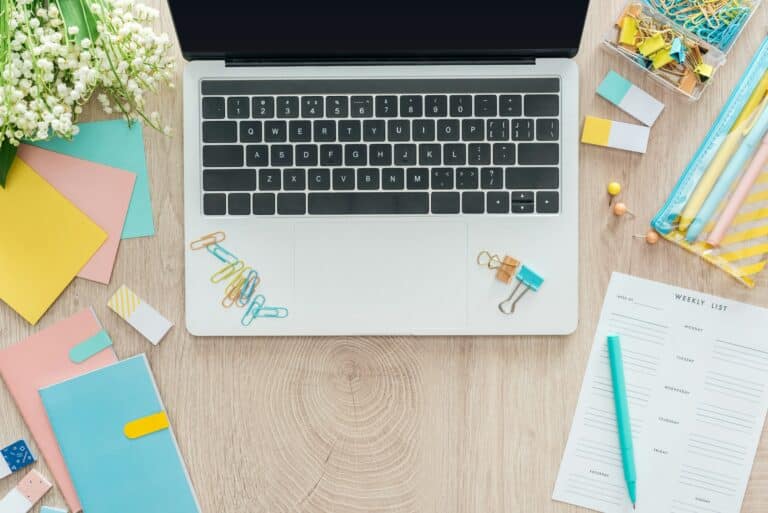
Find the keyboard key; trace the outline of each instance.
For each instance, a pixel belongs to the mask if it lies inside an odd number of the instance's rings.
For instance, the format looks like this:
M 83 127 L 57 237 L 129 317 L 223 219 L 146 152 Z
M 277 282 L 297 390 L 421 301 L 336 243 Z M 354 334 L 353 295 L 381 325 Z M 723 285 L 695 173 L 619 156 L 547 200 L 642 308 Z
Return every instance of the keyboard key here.
M 468 145 L 468 157 L 467 155 L 468 164 L 473 165 L 486 165 L 490 164 L 491 156 L 491 145 L 487 143 L 473 143 Z
M 326 98 L 326 115 L 330 118 L 344 118 L 348 116 L 348 98 L 345 96 L 330 96 Z
M 511 167 L 505 169 L 506 189 L 555 189 L 559 187 L 559 169 L 555 167 Z
M 416 141 L 434 141 L 436 132 L 435 127 L 435 121 L 430 119 L 413 120 L 413 139 Z
M 367 120 L 363 122 L 363 140 L 367 142 L 380 142 L 386 140 L 386 129 L 384 120 Z
M 339 122 L 339 141 L 344 142 L 357 142 L 361 141 L 361 122 L 356 120 L 354 121 L 343 121 Z
M 440 119 L 437 124 L 437 135 L 439 141 L 458 141 L 460 137 L 460 127 L 459 120 L 455 119 Z
M 511 139 L 515 141 L 532 141 L 534 138 L 534 124 L 532 119 L 514 119 L 511 123 Z
M 245 147 L 246 159 L 246 165 L 254 167 L 264 167 L 269 165 L 268 156 L 268 145 L 249 145 Z
M 472 116 L 472 95 L 450 95 L 450 113 L 451 117 L 468 117 Z
M 332 193 L 310 193 L 308 200 L 310 214 L 321 215 L 368 214 L 428 214 L 429 197 L 427 192 L 346 192 L 342 193 L 334 192 Z
M 252 199 L 252 213 L 255 215 L 275 215 L 275 193 L 254 193 Z
M 306 186 L 306 171 L 303 169 L 287 169 L 283 171 L 283 188 L 288 191 L 305 190 Z
M 521 95 L 500 95 L 500 116 L 515 117 L 522 115 L 522 99 Z
M 243 150 L 242 146 L 236 145 L 205 145 L 203 148 L 203 167 L 241 167 L 243 164 Z
M 515 164 L 515 145 L 512 143 L 495 143 L 493 146 L 493 163 L 496 165 L 511 165 Z
M 407 171 L 407 189 L 427 189 L 429 186 L 429 172 L 427 168 L 409 168 Z
M 222 193 L 216 193 L 214 194 L 204 194 L 203 199 L 203 210 L 205 215 L 222 215 L 226 214 L 226 194 Z
M 304 193 L 280 193 L 277 197 L 277 212 L 281 215 L 304 215 L 306 212 L 306 197 Z
M 478 172 L 478 168 L 474 167 L 461 167 L 456 169 L 456 189 L 477 189 L 479 183 Z
M 484 121 L 480 119 L 466 119 L 462 121 L 462 139 L 465 141 L 480 141 L 484 140 Z
M 376 110 L 376 117 L 383 118 L 397 117 L 397 96 L 377 96 L 375 100 Z
M 556 143 L 520 143 L 518 146 L 518 162 L 522 165 L 555 165 L 559 163 L 559 145 Z
M 202 134 L 203 142 L 210 143 L 237 143 L 237 124 L 233 121 L 204 121 L 202 124 Z
M 367 146 L 362 144 L 358 145 L 345 145 L 345 166 L 363 166 L 367 165 Z
M 330 169 L 309 169 L 308 173 L 309 185 L 309 190 L 326 190 L 330 189 L 331 181 Z
M 525 116 L 557 116 L 559 113 L 559 95 L 532 95 L 530 94 L 525 96 Z
M 228 215 L 251 215 L 251 194 L 245 193 L 233 193 L 228 195 Z
M 559 193 L 556 191 L 538 191 L 536 195 L 536 207 L 537 213 L 550 214 L 559 213 Z
M 493 214 L 506 214 L 510 212 L 509 194 L 506 192 L 488 192 L 487 197 L 487 212 Z
M 503 170 L 499 167 L 487 167 L 481 169 L 481 187 L 484 189 L 501 189 L 503 186 Z
M 379 168 L 368 168 L 366 169 L 357 169 L 357 187 L 361 190 L 377 190 L 379 187 Z
M 443 147 L 443 155 L 444 153 L 443 162 L 447 165 L 466 165 L 466 146 L 463 144 L 445 144 Z
M 384 166 L 392 165 L 392 146 L 388 144 L 372 144 L 369 148 L 369 158 L 371 165 Z
M 399 190 L 404 189 L 405 184 L 404 177 L 404 172 L 403 168 L 386 168 L 382 170 L 382 188 L 386 190 Z
M 514 203 L 532 203 L 534 200 L 534 193 L 531 191 L 512 191 L 511 194 L 511 198 Z
M 278 118 L 297 118 L 299 114 L 299 98 L 295 96 L 281 96 L 277 97 L 276 106 Z
M 227 114 L 230 119 L 246 119 L 250 117 L 249 101 L 249 97 L 229 97 L 227 100 Z M 248 203 L 250 203 L 249 199 Z
M 489 141 L 505 141 L 509 140 L 509 120 L 505 119 L 491 119 L 487 121 L 487 136 Z
M 207 169 L 203 171 L 203 191 L 252 191 L 256 190 L 256 171 L 252 169 Z
M 320 166 L 338 166 L 342 165 L 342 145 L 338 144 L 325 144 L 320 146 Z
M 265 96 L 255 96 L 252 101 L 252 117 L 261 119 L 274 117 L 274 98 Z
M 421 96 L 415 95 L 405 95 L 400 97 L 400 112 L 402 117 L 421 117 L 423 112 L 423 101 Z
M 323 108 L 323 98 L 320 96 L 306 96 L 301 98 L 301 116 L 304 118 L 319 118 L 323 116 L 324 109 Z
M 441 145 L 437 144 L 423 144 L 419 146 L 419 164 L 423 166 L 437 166 L 441 165 Z
M 313 121 L 313 134 L 315 142 L 332 142 L 336 141 L 336 123 L 333 121 Z
M 288 128 L 289 136 L 289 140 L 292 142 L 307 142 L 311 141 L 311 135 L 312 129 L 310 121 L 291 121 Z
M 431 195 L 431 212 L 435 214 L 454 214 L 459 213 L 460 197 L 458 192 L 433 192 Z
M 454 168 L 433 168 L 431 171 L 431 188 L 439 190 L 449 190 L 454 188 Z
M 484 201 L 484 192 L 462 192 L 462 212 L 466 214 L 479 214 L 484 213 L 485 208 Z
M 264 123 L 264 138 L 265 142 L 287 142 L 287 123 L 284 121 L 270 121 Z
M 319 150 L 317 145 L 297 145 L 295 148 L 295 161 L 297 166 L 316 166 L 318 163 L 318 152 Z
M 556 141 L 559 137 L 559 119 L 538 119 L 536 122 L 536 138 L 540 141 Z
M 406 120 L 390 120 L 388 123 L 388 137 L 389 141 L 395 142 L 410 141 L 410 121 Z
M 394 164 L 398 166 L 411 166 L 416 165 L 417 150 L 415 144 L 396 144 L 394 147 Z
M 275 191 L 281 189 L 281 175 L 279 169 L 261 169 L 259 172 L 259 189 L 263 191 Z
M 352 96 L 351 101 L 351 114 L 353 118 L 365 118 L 373 116 L 373 96 Z
M 528 214 L 534 212 L 534 204 L 530 202 L 516 203 L 518 202 L 512 202 L 511 207 L 511 212 L 517 214 Z
M 204 97 L 202 100 L 202 117 L 205 119 L 223 119 L 225 116 L 225 99 L 221 97 Z
M 333 170 L 333 190 L 353 190 L 355 187 L 355 170 L 350 168 L 338 168 Z
M 448 104 L 448 99 L 446 95 L 426 95 L 426 117 L 446 117 L 448 111 L 447 102 Z
M 494 95 L 477 95 L 475 98 L 475 111 L 474 115 L 478 117 L 496 117 L 498 112 L 497 105 L 497 97 Z
M 272 145 L 270 149 L 271 150 L 270 165 L 277 167 L 293 166 L 293 146 L 289 145 Z
M 240 121 L 240 142 L 261 142 L 262 138 L 262 121 Z

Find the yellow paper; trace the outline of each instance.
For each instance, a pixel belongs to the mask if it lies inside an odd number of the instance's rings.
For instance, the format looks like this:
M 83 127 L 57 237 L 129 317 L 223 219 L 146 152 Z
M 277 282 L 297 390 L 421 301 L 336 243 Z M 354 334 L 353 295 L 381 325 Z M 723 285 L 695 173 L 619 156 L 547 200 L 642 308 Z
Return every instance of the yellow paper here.
M 642 44 L 637 48 L 643 56 L 647 57 L 653 54 L 664 47 L 666 43 L 665 42 L 661 33 L 658 33 L 653 36 L 644 40 Z
M 609 137 L 611 126 L 611 121 L 604 119 L 591 116 L 587 116 L 584 125 L 581 142 L 584 143 L 602 146 L 607 146 L 609 142 Z
M 10 169 L 5 189 L 0 188 L 0 299 L 5 302 L 31 324 L 35 324 L 107 238 L 107 234 L 20 159 L 16 158 Z
M 636 20 L 634 18 L 627 16 L 622 19 L 621 27 L 620 36 L 619 42 L 626 45 L 635 46 L 635 38 L 638 32 Z

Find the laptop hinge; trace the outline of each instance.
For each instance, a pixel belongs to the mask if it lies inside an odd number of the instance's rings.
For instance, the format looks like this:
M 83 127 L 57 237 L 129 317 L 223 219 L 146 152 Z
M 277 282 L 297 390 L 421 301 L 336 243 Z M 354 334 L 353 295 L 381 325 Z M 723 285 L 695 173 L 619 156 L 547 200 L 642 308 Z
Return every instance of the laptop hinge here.
M 411 65 L 487 65 L 491 64 L 502 65 L 535 65 L 535 58 L 530 58 L 484 58 L 458 59 L 454 58 L 406 59 L 385 58 L 367 59 L 314 59 L 310 60 L 304 59 L 226 59 L 224 64 L 228 67 L 251 67 L 274 66 L 378 66 Z

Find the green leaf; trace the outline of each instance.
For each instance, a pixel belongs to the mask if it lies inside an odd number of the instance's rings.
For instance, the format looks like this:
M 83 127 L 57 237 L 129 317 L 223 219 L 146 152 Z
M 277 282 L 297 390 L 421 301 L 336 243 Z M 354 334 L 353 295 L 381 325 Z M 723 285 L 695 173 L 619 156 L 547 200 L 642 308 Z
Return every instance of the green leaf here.
M 0 187 L 4 188 L 10 168 L 16 155 L 18 147 L 11 144 L 6 140 L 0 144 Z
M 85 38 L 95 41 L 98 34 L 96 20 L 90 7 L 88 0 L 54 0 L 60 12 L 67 30 L 66 36 L 69 41 L 80 41 Z M 73 36 L 69 34 L 69 27 L 77 26 L 79 30 L 77 35 Z

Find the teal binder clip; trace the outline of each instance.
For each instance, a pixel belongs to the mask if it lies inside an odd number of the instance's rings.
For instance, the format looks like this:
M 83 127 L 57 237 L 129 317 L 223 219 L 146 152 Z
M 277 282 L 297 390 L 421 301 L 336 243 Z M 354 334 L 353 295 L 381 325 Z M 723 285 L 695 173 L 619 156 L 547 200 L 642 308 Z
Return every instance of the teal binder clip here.
M 537 291 L 543 283 L 544 279 L 527 266 L 522 265 L 516 276 L 518 282 L 509 297 L 497 305 L 499 309 L 502 313 L 509 315 L 514 313 L 516 305 L 529 290 Z M 525 288 L 518 294 L 520 287 L 525 285 Z

